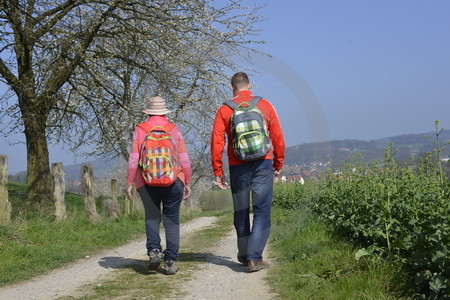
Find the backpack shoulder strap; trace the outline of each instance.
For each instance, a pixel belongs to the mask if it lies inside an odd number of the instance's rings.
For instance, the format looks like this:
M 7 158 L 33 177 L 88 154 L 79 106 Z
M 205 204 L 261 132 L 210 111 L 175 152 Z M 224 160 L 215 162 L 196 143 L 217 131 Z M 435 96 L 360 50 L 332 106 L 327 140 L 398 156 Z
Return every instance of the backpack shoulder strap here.
M 172 123 L 168 122 L 170 123 L 167 123 L 164 127 L 163 125 L 164 130 L 168 133 L 174 128 L 175 128 L 176 125 Z
M 161 126 L 156 126 L 152 127 L 145 123 L 141 123 L 137 124 L 137 126 L 144 130 L 147 135 L 150 131 L 151 131 L 156 128 L 161 128 L 168 133 L 175 127 L 175 124 L 169 122 L 169 123 L 165 124 L 167 125 Z M 160 131 L 162 130 L 158 130 L 156 131 Z
M 250 104 L 251 106 L 256 107 L 256 106 L 258 103 L 258 102 L 263 98 L 259 96 L 255 96 L 251 99 Z
M 235 101 L 231 100 L 227 101 L 222 103 L 222 104 L 227 106 L 231 108 L 233 111 L 237 109 L 239 106 Z
M 137 124 L 137 126 L 144 130 L 144 131 L 146 134 L 149 133 L 152 128 L 148 124 L 144 123 L 141 123 Z

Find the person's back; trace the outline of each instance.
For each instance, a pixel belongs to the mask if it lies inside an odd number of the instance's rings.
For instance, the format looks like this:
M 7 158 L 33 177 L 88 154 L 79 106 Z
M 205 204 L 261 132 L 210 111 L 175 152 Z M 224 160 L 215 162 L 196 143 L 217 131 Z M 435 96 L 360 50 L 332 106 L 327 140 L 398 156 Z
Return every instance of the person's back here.
M 145 211 L 145 223 L 147 239 L 146 243 L 147 253 L 149 257 L 149 269 L 158 271 L 160 263 L 164 260 L 164 270 L 167 275 L 175 274 L 177 270 L 176 262 L 178 257 L 179 244 L 180 240 L 179 219 L 180 205 L 183 198 L 189 197 L 190 193 L 191 170 L 190 163 L 185 143 L 181 133 L 175 124 L 170 123 L 165 115 L 170 112 L 166 107 L 165 100 L 160 97 L 149 97 L 147 107 L 143 112 L 149 115 L 148 119 L 135 127 L 128 165 L 127 188 L 127 199 L 131 201 L 133 184 L 142 199 Z M 147 138 L 154 134 L 154 130 L 160 129 L 163 134 L 162 138 L 170 139 L 170 143 L 166 141 L 157 144 L 149 143 L 149 150 L 142 146 L 147 142 Z M 166 249 L 162 252 L 161 239 L 159 233 L 161 220 L 164 226 L 166 235 Z M 171 159 L 176 159 L 177 163 L 167 168 L 167 164 Z M 160 173 L 169 172 L 170 181 Z M 159 177 L 163 180 L 152 180 L 152 176 Z M 156 156 L 152 155 L 152 152 L 159 152 Z M 161 152 L 168 152 L 162 156 Z
M 229 106 L 223 105 L 217 110 L 211 138 L 211 153 L 212 165 L 217 184 L 222 190 L 226 188 L 225 178 L 223 170 L 222 155 L 226 140 L 225 135 L 228 140 L 228 147 L 227 151 L 230 175 L 230 183 L 232 192 L 234 209 L 234 223 L 238 239 L 238 261 L 249 265 L 249 271 L 256 271 L 268 267 L 267 263 L 262 260 L 262 254 L 270 232 L 270 216 L 273 188 L 273 176 L 280 174 L 284 161 L 284 151 L 285 147 L 283 135 L 277 113 L 269 101 L 261 99 L 256 106 L 263 115 L 271 143 L 273 148 L 264 156 L 259 159 L 248 161 L 244 161 L 238 158 L 233 150 L 233 136 L 230 122 L 233 111 Z M 247 74 L 240 72 L 232 76 L 231 83 L 234 97 L 232 100 L 238 104 L 251 101 L 254 96 L 250 90 L 250 84 Z M 250 226 L 250 191 L 252 195 L 252 205 L 254 217 L 253 226 Z

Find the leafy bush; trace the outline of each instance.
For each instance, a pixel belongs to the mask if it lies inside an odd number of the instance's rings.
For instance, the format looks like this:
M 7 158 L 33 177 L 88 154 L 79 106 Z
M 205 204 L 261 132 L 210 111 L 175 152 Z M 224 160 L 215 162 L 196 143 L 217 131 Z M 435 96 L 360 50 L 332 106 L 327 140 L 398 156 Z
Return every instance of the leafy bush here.
M 392 157 L 392 148 L 387 148 L 384 161 L 370 164 L 362 163 L 357 155 L 338 172 L 329 171 L 323 175 L 319 183 L 309 192 L 310 187 L 290 186 L 276 189 L 275 204 L 284 207 L 296 207 L 300 202 L 295 203 L 294 198 L 308 205 L 317 215 L 326 220 L 341 234 L 349 238 L 362 247 L 357 256 L 379 256 L 400 262 L 411 275 L 418 291 L 425 297 L 436 299 L 450 295 L 450 182 L 443 177 L 437 165 L 438 162 L 430 157 L 424 158 L 417 166 L 399 165 Z
M 303 185 L 297 182 L 289 183 L 285 183 L 279 182 L 274 184 L 273 206 L 274 205 L 281 208 L 290 209 L 294 209 L 298 207 L 302 202 L 306 200 L 307 196 L 306 197 L 305 193 L 308 189 Z

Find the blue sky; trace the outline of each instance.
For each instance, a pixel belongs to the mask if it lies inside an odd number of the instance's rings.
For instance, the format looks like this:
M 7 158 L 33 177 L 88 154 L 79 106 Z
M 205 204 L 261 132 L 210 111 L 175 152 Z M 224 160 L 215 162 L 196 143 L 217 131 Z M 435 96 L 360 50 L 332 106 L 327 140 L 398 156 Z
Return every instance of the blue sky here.
M 261 37 L 269 43 L 258 48 L 285 62 L 302 77 L 314 93 L 323 110 L 331 139 L 360 139 L 367 140 L 403 134 L 433 131 L 434 120 L 440 120 L 443 127 L 450 128 L 450 17 L 450 1 L 428 1 L 406 0 L 384 1 L 343 0 L 337 1 L 270 1 L 261 13 L 268 18 L 264 25 L 265 30 Z M 302 101 L 286 88 L 282 80 L 275 79 L 269 74 L 253 76 L 255 84 L 254 93 L 268 97 L 276 106 L 286 133 L 286 139 L 288 146 L 321 139 L 312 136 L 311 116 L 298 103 Z
M 377 0 L 313 0 L 271 0 L 260 12 L 267 20 L 257 26 L 264 31 L 258 37 L 268 43 L 255 47 L 273 56 L 272 60 L 255 56 L 255 68 L 258 73 L 250 72 L 254 93 L 269 99 L 277 109 L 285 134 L 287 146 L 328 139 L 357 139 L 368 140 L 403 134 L 433 132 L 434 120 L 440 120 L 443 127 L 450 128 L 450 17 L 450 0 L 393 0 L 389 1 Z M 19 141 L 22 137 L 0 138 L 0 153 L 10 155 L 10 173 L 25 169 L 26 163 L 25 148 L 23 144 L 12 147 L 6 143 Z M 50 158 L 52 162 L 61 161 L 65 164 L 84 161 L 70 156 L 53 146 Z M 246 1 L 250 5 L 259 4 L 263 1 Z M 224 78 L 224 84 L 228 84 L 230 78 Z

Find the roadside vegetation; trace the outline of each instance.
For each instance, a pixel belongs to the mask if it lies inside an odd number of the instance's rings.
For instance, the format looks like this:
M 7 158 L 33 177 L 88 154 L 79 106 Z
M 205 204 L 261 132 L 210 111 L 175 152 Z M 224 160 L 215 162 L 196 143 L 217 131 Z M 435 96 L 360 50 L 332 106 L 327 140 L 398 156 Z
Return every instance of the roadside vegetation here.
M 437 129 L 435 142 L 437 149 L 416 163 L 400 164 L 394 158 L 395 150 L 393 146 L 386 149 L 384 160 L 369 164 L 362 162 L 359 156 L 355 156 L 338 170 L 330 170 L 322 175 L 318 183 L 308 182 L 304 185 L 298 184 L 278 184 L 275 188 L 274 206 L 278 207 L 274 216 L 274 233 L 272 238 L 279 264 L 275 269 L 274 281 L 277 292 L 292 299 L 329 299 L 333 293 L 344 298 L 359 297 L 366 299 L 397 299 L 402 298 L 445 299 L 450 296 L 450 180 L 443 175 L 440 156 L 443 149 L 439 143 L 439 132 Z M 305 287 L 311 297 L 296 295 L 295 291 Z
M 281 299 L 402 299 L 401 291 L 397 291 L 397 284 L 402 285 L 403 277 L 400 267 L 381 260 L 375 261 L 364 259 L 358 261 L 354 258 L 357 250 L 352 244 L 337 236 L 333 233 L 325 222 L 317 218 L 307 207 L 291 210 L 277 207 L 273 210 L 271 242 L 271 254 L 276 262 L 269 272 L 269 281 L 275 292 L 279 294 Z

